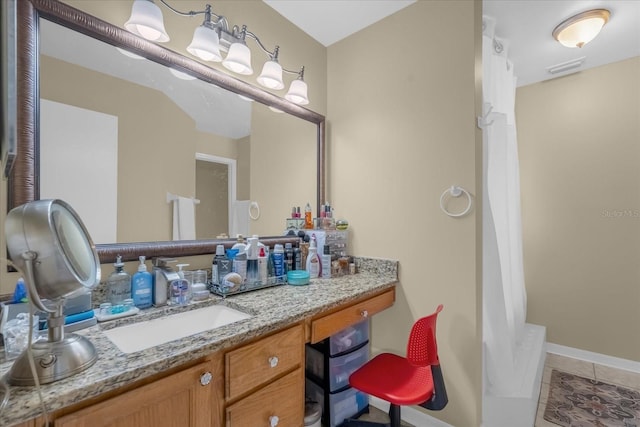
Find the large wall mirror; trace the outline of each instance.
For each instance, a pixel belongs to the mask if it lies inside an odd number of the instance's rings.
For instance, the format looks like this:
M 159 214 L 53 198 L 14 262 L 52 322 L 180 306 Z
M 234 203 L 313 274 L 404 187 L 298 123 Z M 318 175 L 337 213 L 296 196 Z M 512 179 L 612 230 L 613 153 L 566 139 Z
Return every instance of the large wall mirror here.
M 138 254 L 178 256 L 212 252 L 219 241 L 215 236 L 244 229 L 244 206 L 255 201 L 260 209 L 259 219 L 251 220 L 250 232 L 264 236 L 281 236 L 290 206 L 306 203 L 310 195 L 318 208 L 324 198 L 324 117 L 191 59 L 137 37 L 121 29 L 57 1 L 31 0 L 18 3 L 18 73 L 23 77 L 19 87 L 19 149 L 9 187 L 8 209 L 34 199 L 56 197 L 69 200 L 85 219 L 82 209 L 100 206 L 104 219 L 97 219 L 101 234 L 95 238 L 102 261 L 108 263 L 117 251 L 127 258 Z M 197 198 L 200 202 L 196 207 L 196 241 L 171 241 L 172 204 L 166 200 L 171 195 Z

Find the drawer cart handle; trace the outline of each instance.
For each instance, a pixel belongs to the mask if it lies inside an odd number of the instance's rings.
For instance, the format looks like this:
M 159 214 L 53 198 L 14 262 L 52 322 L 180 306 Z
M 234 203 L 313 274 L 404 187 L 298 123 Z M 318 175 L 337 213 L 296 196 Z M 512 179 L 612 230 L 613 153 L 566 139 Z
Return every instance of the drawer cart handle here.
M 368 317 L 368 311 L 366 310 L 362 310 L 360 314 L 361 314 L 361 317 L 366 318 Z
M 210 384 L 213 378 L 212 374 L 209 372 L 204 372 L 200 377 L 200 382 L 202 386 L 205 386 Z
M 270 422 L 270 427 L 275 427 L 278 425 L 279 421 L 279 417 L 274 415 L 275 416 L 270 416 L 269 420 Z
M 277 356 L 273 356 L 268 359 L 271 368 L 275 368 L 278 365 L 279 361 L 278 357 Z M 276 418 L 277 420 L 277 417 Z

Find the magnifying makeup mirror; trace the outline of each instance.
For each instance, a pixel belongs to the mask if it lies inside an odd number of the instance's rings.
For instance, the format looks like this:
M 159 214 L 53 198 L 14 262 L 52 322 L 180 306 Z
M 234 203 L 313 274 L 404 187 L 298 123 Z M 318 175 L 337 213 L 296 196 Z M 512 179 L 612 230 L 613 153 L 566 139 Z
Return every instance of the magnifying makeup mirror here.
M 38 309 L 48 313 L 48 339 L 40 339 L 32 344 L 31 350 L 35 363 L 35 371 L 41 384 L 51 383 L 83 371 L 95 363 L 97 355 L 94 345 L 82 335 L 64 333 L 65 318 L 63 311 L 66 299 L 89 291 L 100 282 L 100 262 L 93 243 L 88 232 L 75 211 L 62 200 L 37 200 L 15 208 L 8 213 L 5 223 L 5 230 L 8 254 L 15 266 L 23 272 L 29 299 Z M 9 384 L 26 386 L 35 384 L 26 349 L 15 361 L 7 376 Z

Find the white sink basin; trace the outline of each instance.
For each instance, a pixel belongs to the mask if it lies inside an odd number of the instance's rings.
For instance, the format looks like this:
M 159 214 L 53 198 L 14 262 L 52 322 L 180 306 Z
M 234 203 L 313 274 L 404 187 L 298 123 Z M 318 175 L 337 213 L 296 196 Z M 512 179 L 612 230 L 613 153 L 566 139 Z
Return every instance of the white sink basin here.
M 249 318 L 252 315 L 221 305 L 214 305 L 202 308 L 175 314 L 164 317 L 127 325 L 104 331 L 105 335 L 124 353 L 131 353 L 143 350 L 175 340 L 183 338 Z

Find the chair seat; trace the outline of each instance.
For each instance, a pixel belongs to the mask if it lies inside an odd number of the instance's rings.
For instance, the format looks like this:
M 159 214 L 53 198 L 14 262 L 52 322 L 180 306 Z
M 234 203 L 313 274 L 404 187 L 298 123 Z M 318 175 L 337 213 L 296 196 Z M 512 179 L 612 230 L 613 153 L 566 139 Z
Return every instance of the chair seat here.
M 350 376 L 349 381 L 352 386 L 364 392 L 397 405 L 413 405 L 423 403 L 432 397 L 434 389 L 431 366 L 414 366 L 405 358 L 389 353 L 382 353 L 373 358 Z

